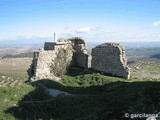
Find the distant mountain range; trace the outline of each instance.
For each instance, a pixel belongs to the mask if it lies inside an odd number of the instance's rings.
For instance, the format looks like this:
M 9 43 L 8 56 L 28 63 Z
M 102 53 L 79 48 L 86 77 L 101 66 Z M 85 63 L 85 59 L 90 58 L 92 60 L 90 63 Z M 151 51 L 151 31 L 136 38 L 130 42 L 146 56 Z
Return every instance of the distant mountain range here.
M 154 47 L 160 47 L 160 42 L 119 42 L 122 44 L 126 47 L 132 48 L 130 47 L 135 48 L 140 48 L 145 47 L 143 48 Z
M 53 38 L 40 38 L 37 37 L 33 38 L 23 38 L 16 40 L 6 40 L 0 41 L 0 47 L 13 47 L 28 46 L 41 46 L 45 43 L 43 42 L 49 41 L 49 42 L 53 41 Z
M 160 42 L 120 42 L 121 44 L 125 46 L 126 51 L 126 55 L 129 56 L 151 56 L 156 54 L 160 54 Z M 102 44 L 100 43 L 88 43 L 88 50 L 89 54 L 91 53 L 91 49 L 98 45 L 98 44 Z
M 24 38 L 17 40 L 8 40 L 0 41 L 0 55 L 4 54 L 8 54 L 26 52 L 32 52 L 39 49 L 39 48 L 43 48 L 44 42 L 48 41 L 49 42 L 53 41 L 53 39 L 51 38 L 39 38 L 23 39 Z M 119 42 L 124 45 L 126 49 L 126 52 L 127 56 L 150 56 L 159 55 L 160 53 L 160 42 Z M 91 53 L 92 48 L 93 48 L 99 44 L 102 44 L 102 42 L 87 42 L 88 52 L 90 55 Z
M 0 41 L 0 45 L 1 49 L 3 47 L 13 47 L 28 46 L 43 46 L 44 42 L 54 42 L 53 38 L 44 38 L 34 37 L 32 38 L 21 38 L 17 40 L 6 40 Z M 135 48 L 136 46 L 136 48 L 143 47 L 160 47 L 160 42 L 117 42 L 122 44 L 126 47 L 131 47 Z M 95 47 L 97 45 L 103 43 L 101 42 L 87 42 L 87 45 L 90 47 Z

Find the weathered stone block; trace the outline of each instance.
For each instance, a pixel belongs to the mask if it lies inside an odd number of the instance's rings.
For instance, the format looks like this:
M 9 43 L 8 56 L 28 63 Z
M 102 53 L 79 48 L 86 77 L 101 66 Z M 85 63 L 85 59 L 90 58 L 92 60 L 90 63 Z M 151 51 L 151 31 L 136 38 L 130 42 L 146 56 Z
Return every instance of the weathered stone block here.
M 91 68 L 94 70 L 98 71 L 115 76 L 126 78 L 128 79 L 130 75 L 130 73 L 129 69 L 127 65 L 127 60 L 125 54 L 125 49 L 121 44 L 113 43 L 107 43 L 99 45 L 98 46 L 92 49 L 92 55 Z

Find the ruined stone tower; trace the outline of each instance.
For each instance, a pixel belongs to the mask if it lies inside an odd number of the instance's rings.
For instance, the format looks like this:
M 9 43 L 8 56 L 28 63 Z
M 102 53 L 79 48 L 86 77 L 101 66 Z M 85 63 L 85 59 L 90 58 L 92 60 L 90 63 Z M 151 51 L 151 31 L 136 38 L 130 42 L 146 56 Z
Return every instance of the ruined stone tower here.
M 88 66 L 88 61 L 87 48 L 85 43 L 83 39 L 76 37 L 72 38 L 66 39 L 60 39 L 56 42 L 46 42 L 44 46 L 44 50 L 39 50 L 38 52 L 34 52 L 34 59 L 33 57 L 32 63 L 28 71 L 29 79 L 32 80 L 36 80 L 48 78 L 57 80 L 61 78 L 58 77 L 60 76 L 67 73 L 70 67 L 74 66 L 79 67 L 87 68 Z
M 92 55 L 91 68 L 94 70 L 102 72 L 107 74 L 110 75 L 121 77 L 128 79 L 130 75 L 130 73 L 129 69 L 127 65 L 127 61 L 125 53 L 125 49 L 124 48 L 121 44 L 113 43 L 107 43 L 99 45 L 92 49 Z

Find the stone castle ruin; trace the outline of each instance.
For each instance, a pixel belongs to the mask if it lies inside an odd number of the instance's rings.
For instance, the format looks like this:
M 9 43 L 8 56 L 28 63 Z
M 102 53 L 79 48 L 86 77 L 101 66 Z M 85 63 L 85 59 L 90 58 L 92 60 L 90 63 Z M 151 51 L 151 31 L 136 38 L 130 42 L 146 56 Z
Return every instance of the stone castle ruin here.
M 87 48 L 85 43 L 83 39 L 76 37 L 77 38 L 61 39 L 60 39 L 56 42 L 46 42 L 44 45 L 44 49 L 37 52 L 34 52 L 34 57 L 32 61 L 32 63 L 28 71 L 29 79 L 32 80 L 36 80 L 48 78 L 58 80 L 60 76 L 67 73 L 69 69 L 69 68 L 74 66 L 77 67 L 88 68 L 88 61 Z
M 128 79 L 130 74 L 129 69 L 127 66 L 127 61 L 126 59 L 124 47 L 122 45 L 113 43 L 108 43 L 100 45 L 99 45 L 92 50 L 92 57 L 91 61 L 90 61 L 89 57 L 87 53 L 87 48 L 86 44 L 84 40 L 78 37 L 74 37 L 72 38 L 64 39 L 60 39 L 56 42 L 46 42 L 44 45 L 44 49 L 37 51 L 39 52 L 34 52 L 34 56 L 30 67 L 27 72 L 28 72 L 29 77 L 30 81 L 43 79 L 47 78 L 57 80 L 59 80 L 61 75 L 67 74 L 70 68 L 73 67 L 78 67 L 82 68 L 89 69 L 89 68 L 93 70 L 116 76 L 126 78 Z M 91 66 L 88 64 L 91 62 Z
M 128 67 L 127 66 L 127 61 L 125 53 L 125 49 L 121 44 L 113 43 L 107 43 L 99 45 L 92 49 L 92 58 L 91 65 L 92 69 L 97 70 L 95 71 L 100 71 L 107 74 L 116 76 L 121 77 L 128 79 L 130 75 L 130 72 Z

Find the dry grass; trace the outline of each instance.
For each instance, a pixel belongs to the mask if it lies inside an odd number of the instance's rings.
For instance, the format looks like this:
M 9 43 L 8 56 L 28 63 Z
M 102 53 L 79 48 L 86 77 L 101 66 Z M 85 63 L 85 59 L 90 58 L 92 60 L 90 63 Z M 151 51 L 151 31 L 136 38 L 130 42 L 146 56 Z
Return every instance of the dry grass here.
M 153 60 L 149 59 L 151 60 L 140 60 L 129 64 L 129 66 L 131 69 L 131 75 L 133 78 L 144 79 L 159 79 L 160 77 L 160 60 Z
M 0 73 L 9 74 L 26 75 L 26 72 L 30 65 L 32 60 L 32 58 L 8 58 L 4 59 L 1 59 L 0 62 Z

